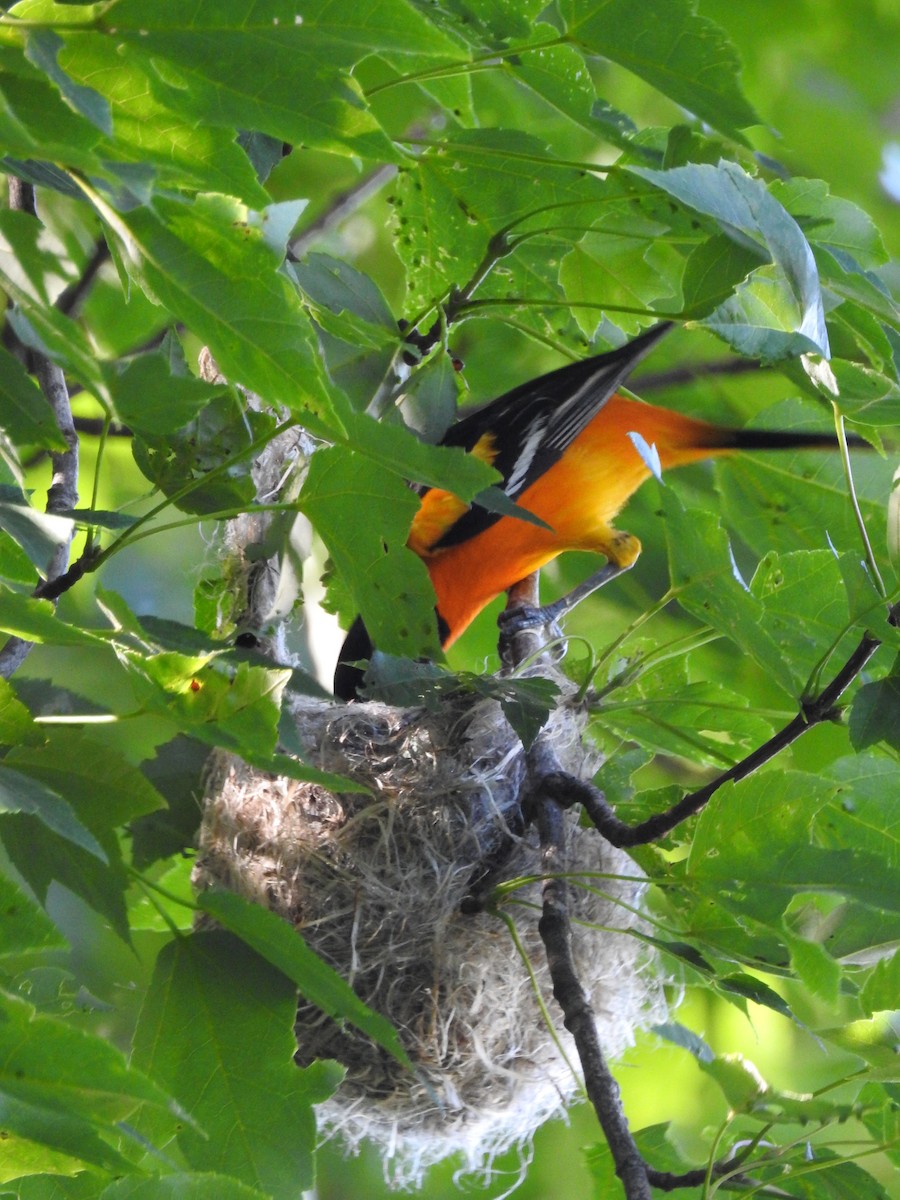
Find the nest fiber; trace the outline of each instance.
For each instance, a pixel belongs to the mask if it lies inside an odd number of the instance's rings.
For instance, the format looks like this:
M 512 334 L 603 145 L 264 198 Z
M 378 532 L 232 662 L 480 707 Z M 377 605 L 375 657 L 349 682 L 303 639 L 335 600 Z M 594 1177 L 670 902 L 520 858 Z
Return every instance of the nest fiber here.
M 526 769 L 523 747 L 492 700 L 472 705 L 445 704 L 438 713 L 361 703 L 344 707 L 310 702 L 294 709 L 297 728 L 312 763 L 364 783 L 372 794 L 334 793 L 312 784 L 262 774 L 230 756 L 220 755 L 209 777 L 195 880 L 198 887 L 225 887 L 272 909 L 294 925 L 317 952 L 346 978 L 365 1002 L 392 1020 L 419 1073 L 406 1072 L 368 1039 L 304 1004 L 297 1015 L 298 1062 L 335 1057 L 348 1068 L 340 1091 L 318 1110 L 325 1134 L 340 1134 L 351 1153 L 367 1138 L 382 1146 L 388 1177 L 401 1187 L 415 1184 L 430 1164 L 459 1153 L 466 1170 L 485 1170 L 495 1155 L 515 1145 L 525 1150 L 536 1127 L 562 1110 L 578 1088 L 571 1040 L 563 1028 L 548 1029 L 541 1004 L 557 1017 L 538 932 L 540 884 L 525 884 L 505 899 L 503 912 L 514 923 L 527 963 L 516 948 L 506 922 L 491 913 L 464 914 L 459 907 L 474 885 L 538 874 L 541 859 L 533 832 L 521 829 L 520 796 Z M 566 870 L 580 875 L 571 891 L 576 962 L 595 1009 L 603 1047 L 613 1057 L 631 1044 L 636 1026 L 659 1017 L 659 988 L 631 931 L 642 888 L 634 863 L 569 816 Z M 582 776 L 586 771 L 578 718 L 564 706 L 551 718 L 553 742 L 565 768 Z

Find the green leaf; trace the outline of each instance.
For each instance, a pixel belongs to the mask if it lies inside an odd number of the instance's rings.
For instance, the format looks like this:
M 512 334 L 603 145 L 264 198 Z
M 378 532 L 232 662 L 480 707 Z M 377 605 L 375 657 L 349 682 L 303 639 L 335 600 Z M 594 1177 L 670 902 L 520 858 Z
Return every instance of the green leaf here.
M 829 550 L 829 543 L 840 553 L 851 552 L 859 559 L 859 538 L 838 454 L 805 451 L 736 456 L 715 469 L 721 512 L 728 525 L 761 557 L 775 551 Z M 884 528 L 884 472 L 878 472 L 879 463 L 868 464 L 864 455 L 859 455 L 855 473 L 860 506 L 873 543 Z M 779 404 L 766 412 L 764 422 L 753 423 L 770 428 L 822 430 L 821 421 L 814 424 L 805 405 L 800 410 L 808 415 L 798 419 L 798 404 Z
M 383 0 L 350 14 L 326 0 L 310 0 L 299 22 L 290 0 L 198 0 L 188 15 L 177 0 L 156 0 L 149 12 L 142 0 L 116 0 L 103 11 L 103 26 L 112 25 L 119 31 L 140 31 L 166 33 L 176 46 L 194 47 L 203 52 L 199 60 L 206 66 L 219 45 L 217 35 L 243 34 L 249 46 L 242 68 L 247 71 L 263 49 L 269 55 L 263 60 L 273 78 L 266 82 L 284 89 L 285 98 L 289 97 L 288 87 L 299 73 L 297 54 L 302 63 L 306 46 L 319 44 L 316 34 L 328 39 L 335 55 L 351 50 L 355 55 L 377 50 L 441 56 L 459 50 L 456 43 L 437 34 L 432 24 L 403 0 Z M 223 36 L 221 47 L 235 46 L 236 38 Z M 225 77 L 224 64 L 214 63 L 213 70 Z
M 109 865 L 100 860 L 96 855 L 80 848 L 65 838 L 54 833 L 34 816 L 12 814 L 2 819 L 2 840 L 11 861 L 43 905 L 51 884 L 58 881 L 105 918 L 121 939 L 127 944 L 130 937 L 124 899 L 128 880 L 121 863 L 121 856 L 117 840 L 108 836 L 99 839 L 102 843 Z
M 10 485 L 0 484 L 0 526 L 22 547 L 39 570 L 46 571 L 52 557 L 60 546 L 65 544 L 72 534 L 73 526 L 71 519 L 44 513 L 32 507 L 19 489 Z
M 759 254 L 725 234 L 718 234 L 702 242 L 691 252 L 686 261 L 682 281 L 683 308 L 687 312 L 701 316 L 725 301 L 759 264 Z
M 109 174 L 122 176 L 131 165 L 151 166 L 159 184 L 234 195 L 250 205 L 265 206 L 269 196 L 259 185 L 247 156 L 234 141 L 233 131 L 207 122 L 184 120 L 153 95 L 154 71 L 146 74 L 134 55 L 123 53 L 123 46 L 113 38 L 84 33 L 68 34 L 58 61 L 70 76 L 97 89 L 111 109 L 116 137 L 102 147 Z
M 896 750 L 900 747 L 900 676 L 894 675 L 866 684 L 857 692 L 850 711 L 849 726 L 851 741 L 855 749 L 859 751 L 882 742 Z
M 881 1012 L 892 1011 L 896 1009 L 898 995 L 900 995 L 900 951 L 895 950 L 889 956 L 881 959 L 875 966 L 860 992 L 860 999 L 864 1012 L 869 1016 Z
M 44 735 L 40 728 L 33 720 L 28 708 L 19 700 L 10 684 L 5 680 L 0 680 L 0 745 L 14 746 L 20 743 L 39 744 L 45 741 Z
M 680 268 L 680 260 L 673 249 L 663 241 L 649 243 L 645 237 L 610 237 L 602 230 L 595 235 L 588 232 L 560 263 L 559 282 L 574 305 L 600 295 L 604 306 L 608 305 L 609 316 L 629 334 L 637 334 L 641 328 L 640 317 L 629 315 L 628 309 L 651 311 L 657 304 L 674 298 L 676 290 L 675 279 Z M 576 317 L 585 335 L 592 338 L 603 314 L 596 307 L 576 308 Z
M 723 686 L 710 683 L 697 683 L 675 686 L 664 696 L 660 696 L 655 671 L 646 683 L 639 679 L 635 686 L 615 689 L 607 699 L 599 702 L 594 709 L 605 729 L 614 730 L 622 737 L 663 753 L 680 755 L 693 761 L 719 767 L 728 766 L 748 753 L 771 734 L 771 723 L 748 711 L 745 697 Z
M 168 935 L 174 930 L 190 933 L 197 915 L 197 909 L 192 881 L 194 857 L 178 853 L 171 867 L 158 876 L 154 875 L 152 885 L 149 881 L 139 890 L 133 891 L 129 898 L 129 925 L 132 932 L 151 931 Z M 196 835 L 196 827 L 192 832 Z
M 796 177 L 791 179 L 772 181 L 770 192 L 795 218 L 812 245 L 822 244 L 836 250 L 851 254 L 864 267 L 874 267 L 884 264 L 888 258 L 881 235 L 868 213 L 847 199 L 831 195 L 827 184 L 821 180 Z
M 26 775 L 5 765 L 0 765 L 0 816 L 15 813 L 33 815 L 48 828 L 75 845 L 79 846 L 105 863 L 108 859 L 103 849 L 91 833 L 76 816 L 71 806 L 61 795 Z
M 739 88 L 739 56 L 718 25 L 697 14 L 689 0 L 644 0 L 637 5 L 628 0 L 561 0 L 559 7 L 566 29 L 566 37 L 591 55 L 599 54 L 624 66 L 711 125 L 747 144 L 740 130 L 761 121 Z
M 316 527 L 366 623 L 375 644 L 385 652 L 407 657 L 441 658 L 434 609 L 433 591 L 423 562 L 405 546 L 412 519 L 418 507 L 418 497 L 393 474 L 386 475 L 379 464 L 338 446 L 314 454 L 299 505 Z
M 783 1016 L 792 1017 L 791 1007 L 774 989 L 754 976 L 742 972 L 718 977 L 715 983 L 716 988 L 722 992 L 769 1008 Z
M 267 1200 L 268 1194 L 242 1184 L 236 1179 L 212 1172 L 177 1172 L 151 1179 L 119 1179 L 101 1192 L 98 1200 Z
M 730 548 L 724 532 L 713 514 L 695 509 L 686 511 L 672 491 L 665 492 L 666 533 L 672 583 L 678 590 L 678 603 L 698 618 L 732 639 L 744 652 L 750 654 L 789 694 L 794 688 L 794 679 L 784 663 L 781 651 L 763 627 L 761 602 L 745 590 L 734 576 Z
M 11 1180 L 16 1187 L 15 1200 L 96 1200 L 98 1186 L 103 1186 L 94 1171 L 82 1171 L 77 1175 L 67 1177 L 60 1172 L 79 1169 L 75 1162 L 61 1158 L 57 1165 L 53 1162 L 49 1151 L 43 1151 L 36 1162 L 33 1157 L 20 1177 Z M 46 1173 L 37 1176 L 31 1172 L 40 1166 Z M 0 1192 L 4 1200 L 8 1200 L 8 1193 Z M 50 1174 L 55 1170 L 61 1173 Z
M 81 820 L 98 835 L 134 818 L 158 810 L 163 804 L 163 799 L 138 768 L 130 763 L 122 752 L 92 739 L 89 728 L 45 725 L 46 743 L 39 747 L 19 747 L 10 752 L 5 761 L 35 780 L 52 788 L 70 802 Z
M 900 423 L 900 387 L 894 379 L 878 371 L 855 362 L 833 358 L 829 364 L 838 388 L 838 401 L 842 412 L 850 419 L 876 427 L 886 425 L 894 426 Z
M 0 424 L 11 439 L 18 445 L 32 445 L 51 450 L 66 450 L 66 444 L 55 423 L 52 410 L 38 387 L 25 371 L 20 362 L 4 349 L 0 347 Z
M 817 1030 L 819 1034 L 835 1044 L 861 1058 L 872 1066 L 876 1076 L 886 1082 L 900 1083 L 900 1065 L 897 1061 L 896 1047 L 897 1043 L 896 1010 L 879 1014 L 871 1019 L 852 1022 L 837 1027 Z
M 742 353 L 769 360 L 810 352 L 830 356 L 817 267 L 811 249 L 797 223 L 767 189 L 763 182 L 746 174 L 739 165 L 723 160 L 717 166 L 691 163 L 665 172 L 633 166 L 628 169 L 703 215 L 713 218 L 726 232 L 773 263 L 771 268 L 758 269 L 733 297 L 721 304 L 703 323 Z
M 821 812 L 816 821 L 816 837 L 821 845 L 832 847 L 854 846 L 864 851 L 877 855 L 895 870 L 900 870 L 900 795 L 895 785 L 896 767 L 889 759 L 871 754 L 860 754 L 835 761 L 823 774 L 837 785 L 836 804 Z
M 4 1164 L 14 1174 L 32 1170 L 38 1164 L 52 1171 L 74 1171 L 81 1164 L 88 1164 L 112 1171 L 126 1173 L 133 1169 L 128 1161 L 97 1134 L 94 1123 L 52 1108 L 26 1103 L 13 1096 L 0 1096 L 0 1118 L 4 1133 Z M 36 1153 L 36 1148 L 41 1148 L 44 1153 Z
M 738 1112 L 752 1112 L 767 1094 L 769 1088 L 753 1064 L 739 1055 L 698 1057 L 697 1062 L 701 1069 L 717 1083 L 727 1100 L 731 1109 Z
M 699 1061 L 711 1061 L 714 1057 L 714 1053 L 704 1039 L 680 1023 L 671 1021 L 652 1026 L 652 1032 L 672 1043 L 689 1051 Z
M 85 645 L 96 646 L 102 644 L 103 639 L 86 629 L 64 622 L 58 618 L 51 601 L 34 599 L 0 587 L 0 629 L 29 641 L 58 645 Z
M 96 354 L 78 324 L 60 312 L 52 303 L 57 292 L 72 280 L 70 273 L 63 276 L 61 266 L 67 259 L 62 246 L 51 238 L 41 224 L 27 212 L 0 209 L 0 278 L 5 279 L 4 288 L 18 308 L 10 311 L 8 317 L 18 337 L 27 345 L 45 353 L 88 388 L 103 402 L 108 398 Z
M 395 1058 L 402 1065 L 412 1071 L 412 1065 L 393 1025 L 385 1018 L 360 1001 L 348 983 L 309 948 L 299 932 L 275 914 L 232 893 L 221 891 L 204 891 L 197 896 L 198 906 L 282 972 L 296 984 L 304 998 L 334 1019 L 349 1021 Z
M 866 905 L 895 912 L 900 904 L 894 866 L 880 854 L 834 835 L 828 845 L 813 844 L 813 830 L 825 834 L 841 812 L 833 802 L 837 789 L 824 777 L 799 772 L 770 770 L 719 790 L 699 817 L 688 863 L 688 877 L 714 886 L 724 901 L 769 924 L 778 921 L 792 894 L 818 891 L 851 897 Z
M 0 998 L 0 1064 L 0 1092 L 39 1109 L 97 1122 L 102 1126 L 111 1126 L 129 1115 L 139 1102 L 169 1110 L 173 1102 L 165 1091 L 139 1070 L 129 1066 L 124 1056 L 107 1040 L 82 1031 L 59 1019 L 38 1013 L 31 1005 L 7 993 Z
M 558 269 L 548 247 L 571 244 L 571 226 L 588 225 L 597 215 L 597 202 L 605 197 L 605 183 L 577 168 L 554 160 L 541 139 L 514 129 L 456 131 L 452 138 L 422 153 L 415 165 L 401 168 L 390 200 L 396 228 L 396 249 L 408 271 L 407 312 L 427 311 L 452 288 L 476 274 L 494 237 L 507 229 L 516 236 L 534 226 L 544 230 L 557 207 L 563 207 L 566 230 L 534 239 L 534 256 L 527 257 L 531 239 L 502 260 L 502 273 L 495 272 L 479 289 L 478 297 L 543 296 L 559 300 Z
M 837 1002 L 842 978 L 842 968 L 818 942 L 786 933 L 785 941 L 790 951 L 792 969 L 812 994 L 821 997 L 826 1003 L 833 1005 Z
M 283 275 L 277 273 L 278 260 L 259 233 L 246 225 L 246 212 L 219 201 L 186 205 L 157 198 L 152 212 L 145 208 L 118 215 L 97 199 L 105 216 L 122 242 L 127 256 L 150 293 L 209 346 L 222 373 L 232 382 L 246 386 L 272 405 L 285 404 L 317 433 L 340 433 L 341 427 L 319 363 L 314 334 L 299 297 Z
M 431 444 L 439 442 L 457 417 L 457 400 L 460 388 L 459 376 L 449 355 L 441 353 L 417 367 L 406 384 L 398 406 L 408 427 Z
M 290 0 L 222 0 L 221 4 L 202 0 L 188 14 L 171 0 L 162 0 L 148 12 L 141 0 L 120 0 L 103 13 L 101 29 L 114 32 L 151 79 L 156 98 L 183 116 L 261 131 L 281 140 L 335 152 L 392 161 L 395 157 L 393 146 L 367 108 L 349 69 L 369 51 L 384 48 L 431 55 L 457 54 L 459 50 L 400 0 L 386 0 L 371 11 L 359 10 L 352 19 L 321 0 L 305 7 L 301 22 Z
M 30 591 L 39 583 L 40 577 L 35 567 L 19 544 L 0 529 L 0 578 L 6 583 L 22 587 Z
M 379 327 L 393 337 L 398 335 L 397 324 L 381 291 L 373 279 L 350 264 L 322 252 L 311 252 L 302 260 L 292 264 L 292 274 L 307 297 L 336 315 L 349 314 L 372 326 Z
M 627 119 L 621 114 L 614 114 L 597 99 L 596 91 L 582 52 L 572 45 L 549 45 L 536 50 L 515 55 L 504 64 L 514 77 L 549 105 L 553 112 L 596 135 L 605 135 L 616 145 L 626 144 Z M 539 42 L 554 35 L 552 26 L 538 22 L 531 33 Z
M 382 473 L 386 470 L 404 480 L 412 480 L 451 491 L 465 502 L 481 496 L 498 480 L 498 473 L 481 460 L 457 447 L 436 446 L 420 441 L 402 426 L 375 421 L 361 413 L 351 413 L 346 416 L 346 427 L 354 448 L 361 455 L 365 455 Z
M 294 1066 L 296 989 L 285 976 L 228 933 L 213 933 L 177 939 L 162 950 L 138 1021 L 132 1062 L 171 1091 L 204 1132 L 182 1125 L 177 1134 L 180 1150 L 193 1170 L 218 1170 L 268 1194 L 281 1194 L 286 1178 L 297 1192 L 311 1186 L 316 1135 L 312 1105 L 325 1099 L 341 1079 L 340 1069 L 329 1063 L 318 1063 L 304 1070 Z
M 67 943 L 55 926 L 38 906 L 11 880 L 0 874 L 0 957 L 38 951 L 63 949 Z
M 0 73 L 0 95 L 3 99 L 3 110 L 0 114 L 0 145 L 4 153 L 38 167 L 38 183 L 48 182 L 45 176 L 48 171 L 51 178 L 58 177 L 62 186 L 71 187 L 71 178 L 49 163 L 76 168 L 91 174 L 104 175 L 101 160 L 95 149 L 102 140 L 101 132 L 62 101 L 59 91 L 35 74 L 36 78 L 23 79 L 11 74 Z
M 760 625 L 779 648 L 786 669 L 791 670 L 794 678 L 794 689 L 798 694 L 804 690 L 810 673 L 821 657 L 833 647 L 836 637 L 848 623 L 849 615 L 839 564 L 832 551 L 797 551 L 791 554 L 767 554 L 759 565 L 750 585 L 751 593 L 762 602 Z
M 101 94 L 92 88 L 76 84 L 58 62 L 58 55 L 64 44 L 63 39 L 52 29 L 29 30 L 26 37 L 25 50 L 26 57 L 52 80 L 67 103 L 105 134 L 111 135 L 113 131 L 112 120 L 109 104 Z
M 257 490 L 252 476 L 253 448 L 275 429 L 275 417 L 245 407 L 234 393 L 218 394 L 202 406 L 196 417 L 177 430 L 147 433 L 134 439 L 132 448 L 138 468 L 163 494 L 170 497 L 182 511 L 199 514 L 239 511 L 253 504 Z M 182 495 L 188 483 L 195 485 Z
M 817 260 L 822 279 L 828 289 L 842 299 L 854 301 L 875 316 L 896 328 L 900 321 L 900 310 L 879 276 L 862 268 L 851 254 L 838 250 L 830 251 L 821 245 L 817 249 Z
M 180 735 L 157 748 L 155 757 L 141 765 L 142 772 L 165 800 L 167 807 L 137 819 L 130 824 L 133 862 L 137 869 L 143 869 L 159 859 L 180 853 L 193 845 L 198 823 L 197 796 L 202 793 L 203 780 L 210 753 L 210 748 L 199 740 Z
M 265 760 L 272 755 L 276 745 L 281 694 L 291 674 L 290 669 L 268 669 L 240 663 L 232 673 L 220 670 L 211 655 L 193 657 L 165 651 L 148 657 L 132 652 L 124 652 L 122 658 L 148 710 L 164 714 L 179 730 L 207 743 Z
M 187 425 L 213 397 L 221 395 L 222 387 L 209 384 L 191 375 L 188 371 L 177 343 L 172 340 L 160 350 L 136 356 L 120 364 L 104 364 L 104 371 L 117 414 L 124 423 L 139 434 L 156 435 L 169 435 Z

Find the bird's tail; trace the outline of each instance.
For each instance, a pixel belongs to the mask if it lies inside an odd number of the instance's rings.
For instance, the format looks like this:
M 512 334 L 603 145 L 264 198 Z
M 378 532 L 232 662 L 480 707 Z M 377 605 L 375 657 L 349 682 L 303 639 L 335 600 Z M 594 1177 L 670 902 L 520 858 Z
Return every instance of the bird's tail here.
M 356 699 L 364 678 L 364 669 L 354 665 L 357 661 L 368 660 L 374 651 L 374 646 L 362 618 L 358 616 L 350 627 L 341 649 L 334 677 L 334 691 L 337 698 L 347 702 Z

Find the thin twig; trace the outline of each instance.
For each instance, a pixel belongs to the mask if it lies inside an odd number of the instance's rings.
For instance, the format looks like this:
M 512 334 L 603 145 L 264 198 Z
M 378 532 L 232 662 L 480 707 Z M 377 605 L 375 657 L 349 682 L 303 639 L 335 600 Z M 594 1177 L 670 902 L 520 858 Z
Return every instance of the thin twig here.
M 55 306 L 63 315 L 76 316 L 100 269 L 110 256 L 108 244 L 102 237 L 95 242 L 94 249 L 83 270 L 80 277 L 62 291 L 55 301 Z
M 355 212 L 373 195 L 388 183 L 396 175 L 397 169 L 394 164 L 385 164 L 368 175 L 353 187 L 335 197 L 328 209 L 293 239 L 288 245 L 288 257 L 292 259 L 301 259 L 312 246 L 326 234 L 339 225 Z
M 645 844 L 656 840 L 670 832 L 686 819 L 700 811 L 724 784 L 744 779 L 795 741 L 813 726 L 837 718 L 839 699 L 864 668 L 881 644 L 880 640 L 867 632 L 831 682 L 814 698 L 805 702 L 796 716 L 753 752 L 702 787 L 686 795 L 677 804 L 635 825 L 622 821 L 597 788 L 564 772 L 551 773 L 541 784 L 563 808 L 579 802 L 600 833 L 615 846 L 622 848 Z M 900 622 L 900 603 L 890 610 L 889 619 L 893 625 Z
M 764 366 L 756 359 L 732 358 L 705 362 L 700 362 L 672 368 L 664 371 L 650 372 L 636 378 L 634 385 L 639 394 L 689 383 L 698 378 L 710 376 L 732 376 L 759 372 Z

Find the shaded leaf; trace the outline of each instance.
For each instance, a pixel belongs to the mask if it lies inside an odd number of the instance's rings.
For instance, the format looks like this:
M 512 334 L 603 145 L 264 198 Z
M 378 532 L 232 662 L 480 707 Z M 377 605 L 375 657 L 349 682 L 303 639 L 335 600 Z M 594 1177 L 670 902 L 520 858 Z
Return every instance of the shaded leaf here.
M 221 925 L 233 933 L 294 982 L 305 999 L 335 1019 L 349 1021 L 411 1071 L 412 1066 L 395 1029 L 387 1019 L 361 1002 L 348 983 L 309 948 L 299 932 L 277 915 L 232 893 L 224 891 L 204 891 L 197 896 L 197 904 Z
M 25 53 L 28 59 L 48 76 L 56 86 L 67 103 L 104 133 L 111 136 L 113 130 L 109 104 L 101 94 L 92 88 L 77 84 L 64 70 L 58 60 L 59 52 L 64 45 L 63 39 L 52 29 L 37 29 L 28 31 L 25 44 Z
M 66 544 L 72 534 L 73 524 L 71 519 L 39 511 L 30 505 L 22 492 L 13 486 L 0 483 L 0 527 L 21 546 L 38 569 L 45 573 L 52 557 L 60 546 Z
M 0 957 L 42 950 L 63 948 L 68 944 L 51 921 L 26 893 L 4 875 L 0 875 Z
M 119 1179 L 101 1192 L 98 1200 L 266 1200 L 267 1194 L 241 1183 L 234 1178 L 211 1172 L 177 1172 L 153 1179 Z
M 171 1105 L 170 1097 L 146 1075 L 128 1064 L 124 1056 L 107 1040 L 82 1031 L 59 1019 L 38 1013 L 25 1001 L 8 994 L 0 998 L 3 1019 L 0 1023 L 0 1091 L 36 1108 L 98 1123 L 109 1128 L 131 1112 L 139 1101 L 166 1109 Z
M 882 742 L 896 749 L 900 748 L 900 677 L 893 675 L 884 679 L 866 684 L 857 692 L 850 711 L 849 726 L 851 741 L 857 751 Z
M 30 444 L 53 450 L 65 450 L 66 444 L 55 423 L 51 409 L 39 388 L 25 371 L 20 362 L 0 346 L 0 425 L 17 444 Z
M 160 953 L 136 1029 L 133 1062 L 173 1093 L 203 1131 L 182 1126 L 177 1135 L 182 1154 L 192 1169 L 220 1171 L 268 1194 L 280 1192 L 287 1177 L 297 1191 L 310 1186 L 313 1176 L 312 1159 L 316 1138 L 312 1105 L 325 1099 L 341 1079 L 341 1070 L 331 1063 L 319 1063 L 302 1070 L 293 1065 L 296 994 L 295 985 L 230 934 L 216 933 L 176 939 Z
M 627 0 L 561 0 L 560 9 L 569 39 L 591 54 L 600 54 L 621 64 L 711 125 L 744 142 L 741 130 L 760 121 L 741 91 L 739 83 L 739 61 L 737 53 L 718 25 L 696 13 L 688 0 L 648 0 L 636 5 Z
M 272 404 L 285 404 L 317 432 L 336 433 L 342 429 L 318 361 L 314 334 L 299 297 L 286 279 L 278 273 L 279 257 L 266 245 L 261 235 L 246 226 L 246 213 L 222 201 L 188 205 L 157 198 L 153 211 L 145 208 L 119 215 L 101 203 L 103 213 L 122 243 L 127 259 L 150 293 L 209 346 L 222 373 L 232 382 L 243 384 Z
M 386 475 L 377 463 L 338 446 L 314 454 L 299 505 L 319 532 L 368 627 L 374 643 L 386 652 L 409 657 L 441 658 L 433 594 L 424 563 L 405 546 L 412 519 L 418 507 L 418 498 L 393 474 Z M 358 519 L 363 511 L 369 516 L 367 522 Z
M 89 630 L 64 622 L 58 618 L 50 601 L 33 599 L 7 589 L 0 589 L 0 629 L 30 641 L 58 645 L 101 645 L 103 640 Z
M 62 837 L 92 854 L 103 862 L 107 861 L 105 852 L 91 833 L 76 816 L 71 806 L 61 795 L 21 772 L 2 765 L 0 769 L 0 815 L 16 813 L 31 815 Z

